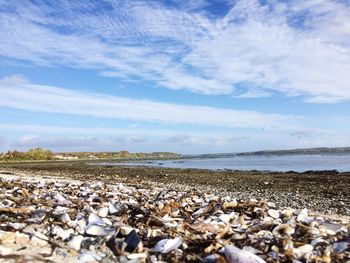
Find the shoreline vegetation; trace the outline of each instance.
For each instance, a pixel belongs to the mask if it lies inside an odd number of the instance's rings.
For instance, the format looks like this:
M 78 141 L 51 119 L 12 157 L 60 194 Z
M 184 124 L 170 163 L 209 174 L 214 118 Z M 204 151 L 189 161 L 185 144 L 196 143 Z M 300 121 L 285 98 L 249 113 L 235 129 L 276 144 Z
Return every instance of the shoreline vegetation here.
M 121 160 L 125 161 L 132 160 L 153 160 L 180 159 L 203 158 L 222 158 L 254 156 L 273 156 L 296 155 L 315 155 L 330 154 L 334 155 L 341 154 L 350 154 L 350 147 L 335 147 L 331 148 L 323 147 L 317 148 L 292 149 L 288 150 L 266 150 L 249 152 L 227 153 L 185 155 L 172 152 L 153 152 L 149 153 L 139 152 L 133 153 L 125 150 L 113 152 L 54 152 L 48 149 L 40 148 L 34 148 L 24 152 L 15 150 L 0 153 L 0 162 L 44 161 L 61 160 L 67 160 L 71 161 L 76 160 Z
M 47 161 L 60 160 L 64 161 L 83 160 L 101 160 L 99 159 L 107 160 L 111 159 L 122 160 L 138 160 L 161 159 L 175 159 L 180 158 L 181 155 L 176 153 L 168 152 L 136 153 L 132 153 L 128 151 L 108 152 L 54 152 L 50 150 L 42 148 L 34 148 L 25 152 L 17 151 L 17 150 L 0 153 L 0 162 L 8 162 L 37 161 Z

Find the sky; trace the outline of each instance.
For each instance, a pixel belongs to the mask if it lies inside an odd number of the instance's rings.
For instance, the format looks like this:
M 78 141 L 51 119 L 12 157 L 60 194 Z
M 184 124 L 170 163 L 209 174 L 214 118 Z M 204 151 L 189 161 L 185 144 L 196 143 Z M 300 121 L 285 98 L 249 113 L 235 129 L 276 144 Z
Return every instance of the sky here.
M 114 151 L 127 150 L 135 152 L 169 151 L 187 154 L 252 151 L 266 149 L 287 149 L 313 147 L 337 147 L 350 146 L 350 1 L 314 0 L 216 0 L 168 1 L 65 0 L 51 1 L 39 0 L 17 1 L 0 0 L 0 151 L 15 150 L 27 150 L 34 147 L 42 147 L 57 151 Z

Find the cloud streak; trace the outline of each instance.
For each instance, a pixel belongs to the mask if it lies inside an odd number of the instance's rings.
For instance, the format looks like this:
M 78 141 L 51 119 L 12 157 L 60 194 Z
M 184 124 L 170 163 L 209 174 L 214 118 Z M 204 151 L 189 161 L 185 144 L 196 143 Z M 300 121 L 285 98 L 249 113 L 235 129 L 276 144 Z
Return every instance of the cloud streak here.
M 179 124 L 204 125 L 232 128 L 277 129 L 287 129 L 296 126 L 297 117 L 252 111 L 234 110 L 200 106 L 194 106 L 165 103 L 112 96 L 94 93 L 73 91 L 56 87 L 32 84 L 17 75 L 0 80 L 0 106 L 9 107 L 27 111 L 81 115 L 126 120 L 141 121 L 174 125 Z
M 192 92 L 210 95 L 227 94 L 242 98 L 265 96 L 271 96 L 276 93 L 288 96 L 301 96 L 306 103 L 335 103 L 350 100 L 350 32 L 350 6 L 344 1 L 321 0 L 317 1 L 276 1 L 270 0 L 263 4 L 256 0 L 240 0 L 233 3 L 223 16 L 213 16 L 209 11 L 201 13 L 200 9 L 209 5 L 203 0 L 177 9 L 151 1 L 105 1 L 105 8 L 101 8 L 101 1 L 59 1 L 53 6 L 41 1 L 23 3 L 19 1 L 3 2 L 0 14 L 0 54 L 5 57 L 29 61 L 46 66 L 62 65 L 79 68 L 95 69 L 103 75 L 117 77 L 126 81 L 145 80 L 153 81 L 158 86 L 171 89 L 182 89 Z

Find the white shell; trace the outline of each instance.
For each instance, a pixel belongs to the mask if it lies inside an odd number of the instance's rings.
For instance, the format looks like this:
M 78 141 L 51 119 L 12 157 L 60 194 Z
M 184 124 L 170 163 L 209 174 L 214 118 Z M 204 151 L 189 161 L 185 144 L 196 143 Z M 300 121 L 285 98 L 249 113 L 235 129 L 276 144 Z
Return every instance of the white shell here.
M 314 219 L 313 217 L 309 217 L 308 215 L 308 211 L 306 208 L 302 210 L 301 211 L 298 216 L 297 219 L 297 221 L 307 224 L 310 224 Z
M 104 217 L 103 218 L 108 216 L 109 208 L 107 207 L 103 207 L 98 210 L 98 214 L 100 217 Z
M 92 236 L 104 236 L 111 235 L 115 233 L 114 229 L 99 225 L 97 225 L 89 224 L 86 228 L 85 233 Z
M 84 238 L 82 235 L 77 235 L 79 236 L 73 236 L 73 238 L 68 242 L 68 246 L 73 249 L 77 251 L 79 251 L 81 247 L 81 244 Z
M 164 239 L 159 241 L 156 245 L 154 249 L 155 251 L 163 253 L 167 253 L 171 251 L 176 249 L 182 244 L 183 240 L 181 237 L 177 237 L 173 239 Z
M 293 250 L 293 252 L 297 259 L 302 259 L 305 255 L 309 253 L 313 250 L 313 246 L 309 244 L 307 244 L 302 246 L 301 246 Z
M 276 210 L 274 209 L 270 209 L 269 208 L 268 213 L 272 218 L 277 219 L 280 217 L 280 213 Z
M 223 250 L 225 257 L 228 262 L 229 263 L 266 263 L 264 260 L 254 254 L 244 250 L 242 250 L 234 246 L 228 245 L 230 246 L 225 246 Z
M 94 262 L 102 260 L 102 258 L 96 254 L 90 251 L 87 251 L 85 252 L 81 254 L 80 253 L 78 260 L 81 262 Z
M 96 225 L 105 226 L 106 224 L 99 216 L 94 213 L 91 213 L 89 216 L 88 220 L 88 224 L 92 224 Z

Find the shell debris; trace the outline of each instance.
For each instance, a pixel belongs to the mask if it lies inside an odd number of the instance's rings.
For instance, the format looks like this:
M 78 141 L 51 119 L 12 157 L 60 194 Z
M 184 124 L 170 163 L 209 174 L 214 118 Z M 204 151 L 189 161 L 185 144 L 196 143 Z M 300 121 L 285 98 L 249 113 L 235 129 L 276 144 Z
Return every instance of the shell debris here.
M 183 191 L 148 185 L 141 185 L 118 182 L 104 182 L 92 180 L 82 181 L 63 179 L 58 182 L 50 181 L 40 182 L 40 179 L 26 180 L 20 177 L 15 180 L 6 180 L 0 179 L 0 262 L 5 262 L 1 257 L 5 257 L 6 262 L 28 262 L 34 261 L 63 262 L 224 262 L 254 263 L 271 262 L 346 262 L 350 260 L 350 226 L 342 222 L 333 222 L 310 216 L 307 210 L 279 209 L 274 203 L 255 199 L 242 199 L 205 193 L 197 189 Z

